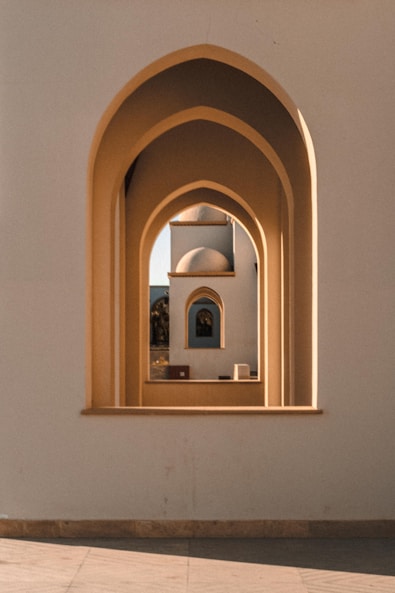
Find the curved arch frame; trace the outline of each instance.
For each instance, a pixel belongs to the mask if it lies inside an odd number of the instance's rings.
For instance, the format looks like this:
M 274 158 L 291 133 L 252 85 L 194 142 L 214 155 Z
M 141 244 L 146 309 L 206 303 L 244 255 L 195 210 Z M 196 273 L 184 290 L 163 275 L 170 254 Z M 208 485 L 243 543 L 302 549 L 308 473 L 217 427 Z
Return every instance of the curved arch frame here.
M 316 183 L 314 151 L 307 127 L 300 113 L 282 88 L 260 67 L 239 55 L 224 49 L 208 45 L 203 45 L 181 50 L 167 56 L 150 65 L 129 82 L 116 97 L 104 115 L 96 133 L 91 152 L 88 182 L 89 201 L 88 206 L 89 235 L 88 240 L 88 268 L 91 272 L 88 284 L 88 370 L 87 406 L 114 405 L 113 387 L 114 379 L 114 336 L 113 317 L 109 313 L 104 321 L 104 327 L 98 328 L 97 311 L 112 311 L 114 306 L 114 279 L 113 260 L 114 232 L 112 223 L 119 189 L 128 164 L 151 142 L 166 130 L 183 122 L 202 118 L 213 121 L 218 121 L 247 137 L 268 159 L 278 174 L 289 207 L 289 241 L 293 242 L 293 231 L 292 226 L 294 197 L 287 171 L 277 153 L 267 141 L 246 123 L 233 116 L 208 107 L 200 107 L 183 110 L 159 122 L 129 144 L 129 148 L 122 147 L 122 154 L 112 155 L 112 174 L 108 174 L 108 168 L 103 164 L 108 152 L 109 145 L 106 137 L 111 122 L 121 110 L 123 101 L 146 81 L 165 69 L 188 60 L 204 57 L 238 68 L 251 76 L 270 90 L 285 107 L 292 118 L 305 144 L 310 173 L 310 194 L 312 218 L 311 290 L 312 298 L 312 365 L 311 404 L 316 405 L 317 358 L 316 351 L 317 340 L 316 329 L 317 300 L 316 287 Z M 293 300 L 292 294 L 289 299 L 290 332 L 293 336 L 292 306 Z M 98 377 L 97 369 L 103 365 L 109 369 Z M 98 227 L 104 234 L 98 242 L 97 233 Z M 99 242 L 110 247 L 109 251 L 100 246 Z M 104 335 L 104 346 L 99 348 L 94 345 L 101 344 Z M 289 267 L 291 275 L 294 268 L 293 262 Z M 165 199 L 170 202 L 174 196 L 169 196 Z M 256 229 L 260 226 L 259 218 L 256 222 Z M 289 281 L 289 285 L 292 292 L 293 281 Z M 108 278 L 103 284 L 103 275 Z M 150 218 L 156 217 L 154 211 Z M 291 258 L 294 252 L 290 249 Z
M 220 348 L 224 348 L 225 343 L 224 334 L 225 314 L 224 305 L 222 299 L 218 293 L 209 287 L 203 286 L 195 290 L 189 295 L 185 305 L 185 312 L 184 316 L 185 320 L 185 347 L 189 348 L 189 311 L 192 304 L 202 298 L 208 298 L 216 304 L 219 310 L 220 316 Z
M 148 299 L 149 257 L 156 237 L 160 230 L 167 222 L 181 211 L 196 203 L 190 197 L 195 190 L 203 188 L 212 190 L 222 195 L 222 202 L 205 200 L 207 204 L 221 209 L 236 219 L 248 235 L 255 248 L 258 267 L 262 269 L 262 274 L 259 275 L 257 285 L 257 298 L 261 305 L 258 309 L 258 334 L 259 335 L 257 356 L 263 387 L 262 405 L 268 405 L 268 395 L 270 387 L 270 380 L 267 355 L 269 342 L 268 323 L 269 310 L 268 303 L 268 248 L 265 232 L 252 208 L 242 197 L 229 187 L 214 181 L 206 179 L 201 179 L 182 186 L 165 197 L 149 217 L 142 233 L 139 258 L 142 265 L 142 280 L 141 287 L 142 297 L 141 301 L 142 307 L 140 314 L 140 326 L 143 343 L 146 343 L 146 314 L 143 303 Z M 149 375 L 148 362 L 142 356 L 142 376 Z M 214 297 L 220 300 L 224 315 L 224 308 L 221 297 L 213 290 Z M 224 344 L 224 336 L 221 336 L 221 344 Z M 189 299 L 186 306 L 190 305 Z M 220 328 L 224 329 L 224 323 Z

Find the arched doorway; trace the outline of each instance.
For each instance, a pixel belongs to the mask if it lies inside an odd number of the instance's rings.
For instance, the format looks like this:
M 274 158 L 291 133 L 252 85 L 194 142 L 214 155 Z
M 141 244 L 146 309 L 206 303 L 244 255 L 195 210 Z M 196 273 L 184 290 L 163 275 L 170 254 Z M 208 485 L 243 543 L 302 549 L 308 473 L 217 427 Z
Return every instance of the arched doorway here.
M 248 391 L 244 403 L 248 405 L 312 405 L 315 395 L 315 216 L 314 160 L 307 132 L 300 114 L 286 95 L 264 71 L 236 54 L 213 46 L 197 46 L 168 56 L 149 67 L 128 85 L 115 103 L 93 150 L 91 183 L 92 225 L 92 293 L 91 358 L 92 378 L 90 396 L 93 406 L 113 405 L 116 358 L 114 319 L 115 204 L 120 200 L 121 222 L 119 249 L 124 250 L 125 269 L 120 271 L 125 299 L 125 340 L 119 349 L 126 384 L 124 402 L 128 405 L 161 405 L 163 392 L 154 393 L 147 384 L 149 370 L 144 357 L 149 341 L 147 318 L 147 281 L 149 253 L 158 230 L 175 212 L 196 202 L 193 192 L 202 187 L 218 192 L 216 205 L 235 213 L 252 237 L 258 252 L 258 288 L 260 295 L 259 325 L 260 329 L 259 359 L 264 381 Z M 201 405 L 219 405 L 213 390 L 200 398 Z M 164 404 L 182 405 L 180 396 L 168 390 Z M 124 197 L 121 187 L 132 162 L 133 166 Z M 195 395 L 188 400 L 198 404 Z M 230 397 L 231 405 L 240 405 Z

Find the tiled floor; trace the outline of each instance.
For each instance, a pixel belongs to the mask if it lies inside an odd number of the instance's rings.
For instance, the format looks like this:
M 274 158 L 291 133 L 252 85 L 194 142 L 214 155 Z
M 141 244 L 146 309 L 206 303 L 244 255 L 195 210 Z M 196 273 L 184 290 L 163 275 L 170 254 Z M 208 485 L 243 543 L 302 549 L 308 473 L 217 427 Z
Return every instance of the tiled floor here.
M 0 593 L 250 593 L 395 593 L 395 539 L 318 540 L 264 539 L 180 539 L 160 540 L 156 539 L 34 540 L 0 539 Z

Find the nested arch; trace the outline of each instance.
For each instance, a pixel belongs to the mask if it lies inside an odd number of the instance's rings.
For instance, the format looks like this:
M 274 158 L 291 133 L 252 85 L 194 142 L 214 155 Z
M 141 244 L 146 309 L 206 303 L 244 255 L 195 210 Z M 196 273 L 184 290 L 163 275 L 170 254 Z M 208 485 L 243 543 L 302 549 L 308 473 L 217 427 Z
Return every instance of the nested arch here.
M 151 250 L 159 230 L 171 219 L 180 212 L 204 201 L 205 204 L 221 210 L 230 217 L 235 219 L 248 235 L 250 242 L 254 246 L 256 262 L 261 272 L 257 277 L 254 267 L 255 284 L 260 304 L 257 314 L 257 326 L 253 330 L 262 337 L 257 348 L 258 366 L 260 370 L 261 382 L 251 387 L 249 395 L 243 395 L 245 405 L 264 405 L 270 379 L 274 381 L 274 372 L 270 378 L 267 371 L 268 313 L 267 279 L 268 275 L 266 238 L 263 230 L 257 223 L 257 216 L 249 204 L 240 196 L 228 187 L 207 179 L 202 179 L 192 183 L 182 186 L 171 194 L 163 198 L 160 208 L 153 212 L 142 234 L 141 251 L 140 258 L 142 262 L 148 261 Z M 219 303 L 224 320 L 225 305 L 221 296 L 206 284 L 204 289 L 199 285 L 197 292 L 189 293 L 185 301 L 187 309 L 194 298 L 198 299 L 201 289 L 205 290 L 206 295 Z M 159 389 L 163 388 L 153 384 L 143 384 L 143 399 L 150 401 L 157 401 Z M 183 385 L 184 393 L 198 389 L 202 393 L 202 385 L 195 386 L 191 384 L 187 386 Z M 226 342 L 229 348 L 232 341 L 237 342 L 234 334 L 230 333 Z M 226 397 L 221 400 L 217 401 L 217 405 L 228 405 L 230 399 Z M 222 323 L 221 334 L 221 345 L 225 345 L 224 326 Z M 148 285 L 148 266 L 141 289 Z M 189 396 L 179 405 L 184 405 L 193 398 Z M 187 313 L 180 311 L 181 317 L 186 318 Z M 143 308 L 140 319 L 144 320 L 145 316 Z M 229 374 L 229 370 L 225 373 L 217 373 L 216 377 L 218 380 L 218 374 Z M 183 346 L 188 347 L 188 342 L 184 341 Z M 251 305 L 257 309 L 257 303 Z M 168 385 L 166 391 L 171 391 Z M 256 363 L 252 368 L 257 369 Z M 240 361 L 239 356 L 235 361 Z M 144 336 L 144 324 L 142 331 Z M 232 349 L 237 350 L 237 346 Z
M 272 405 L 315 403 L 315 243 L 316 239 L 314 157 L 306 127 L 298 111 L 281 88 L 259 67 L 227 50 L 206 45 L 178 51 L 156 62 L 133 79 L 115 100 L 103 119 L 93 145 L 89 181 L 90 217 L 90 312 L 88 350 L 90 375 L 88 383 L 88 406 L 114 405 L 118 360 L 124 345 L 117 346 L 117 318 L 114 314 L 117 299 L 116 278 L 116 262 L 123 259 L 115 254 L 122 246 L 122 230 L 117 231 L 115 204 L 120 196 L 120 210 L 125 212 L 125 255 L 136 253 L 126 268 L 133 276 L 133 287 L 124 273 L 125 315 L 126 322 L 131 310 L 137 311 L 137 324 L 132 346 L 124 358 L 125 373 L 133 374 L 133 387 L 126 394 L 124 404 L 145 405 L 143 394 L 146 377 L 146 366 L 142 353 L 146 341 L 143 308 L 146 249 L 141 229 L 155 228 L 154 214 L 171 208 L 172 198 L 180 187 L 206 178 L 215 184 L 227 186 L 246 203 L 255 216 L 254 227 L 268 237 L 266 269 L 259 268 L 261 289 L 267 294 L 267 341 L 259 347 L 264 351 L 266 391 L 260 402 Z M 170 155 L 174 164 L 179 138 L 189 160 L 199 164 L 193 170 L 182 163 L 183 170 L 171 171 L 171 166 L 157 168 L 158 155 Z M 122 196 L 123 179 L 132 161 L 137 163 L 130 195 Z M 239 162 L 247 162 L 244 182 L 226 172 Z M 201 152 L 205 143 L 212 148 L 211 163 L 205 162 Z M 150 182 L 161 179 L 161 191 L 151 191 Z M 198 137 L 201 153 L 197 159 L 192 139 Z M 228 139 L 231 149 L 225 157 L 220 149 Z M 279 295 L 281 303 L 280 309 L 276 304 Z M 261 278 L 267 272 L 266 282 Z
M 193 291 L 189 296 L 185 304 L 185 344 L 187 348 L 224 348 L 225 344 L 225 337 L 224 326 L 225 322 L 224 313 L 224 304 L 222 299 L 216 291 L 206 286 L 201 286 Z M 215 307 L 210 306 L 211 302 Z
M 145 343 L 144 325 L 139 340 L 134 328 L 144 321 L 144 310 L 138 318 L 135 303 L 143 293 L 146 282 L 137 287 L 135 269 L 144 269 L 145 253 L 139 253 L 138 244 L 144 249 L 141 232 L 141 219 L 148 210 L 149 201 L 164 210 L 156 213 L 153 223 L 162 216 L 168 203 L 169 219 L 177 205 L 180 210 L 198 201 L 192 192 L 180 194 L 176 202 L 168 198 L 191 180 L 207 179 L 218 187 L 230 187 L 236 199 L 231 200 L 227 191 L 216 193 L 212 200 L 213 205 L 228 211 L 244 224 L 256 243 L 263 244 L 265 235 L 266 239 L 267 264 L 265 268 L 259 267 L 258 281 L 260 286 L 262 309 L 260 313 L 261 325 L 266 316 L 266 323 L 260 327 L 260 336 L 267 336 L 259 345 L 260 358 L 259 365 L 263 382 L 248 389 L 258 392 L 250 399 L 256 405 L 263 405 L 267 401 L 280 404 L 282 396 L 281 370 L 282 342 L 287 337 L 282 330 L 282 304 L 281 236 L 287 237 L 287 205 L 278 176 L 268 160 L 255 145 L 235 131 L 210 121 L 191 121 L 167 132 L 156 140 L 139 156 L 126 197 L 126 224 L 130 238 L 127 242 L 126 269 L 126 293 L 128 297 L 126 305 L 126 360 L 137 360 L 141 343 Z M 128 393 L 136 393 L 140 384 L 142 401 L 157 402 L 161 396 L 158 386 L 148 385 L 144 378 L 147 372 L 143 360 L 139 378 L 130 365 L 126 369 L 126 384 Z M 288 361 L 284 359 L 284 368 L 288 372 L 289 366 Z M 288 287 L 289 283 L 284 273 L 284 283 Z M 192 385 L 183 390 L 193 390 Z M 264 273 L 268 279 L 264 283 Z

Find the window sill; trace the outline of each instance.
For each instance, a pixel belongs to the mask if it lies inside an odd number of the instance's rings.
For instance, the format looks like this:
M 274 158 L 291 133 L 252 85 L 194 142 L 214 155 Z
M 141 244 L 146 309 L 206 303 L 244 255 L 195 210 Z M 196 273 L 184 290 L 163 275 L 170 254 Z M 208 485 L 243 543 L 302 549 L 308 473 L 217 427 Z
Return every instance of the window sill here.
M 258 407 L 260 406 L 236 406 L 228 407 L 224 406 L 208 407 L 197 407 L 110 407 L 88 408 L 81 411 L 82 415 L 299 415 L 322 414 L 324 410 L 310 406 Z
M 209 271 L 205 272 L 168 272 L 168 278 L 185 277 L 235 277 L 235 271 L 231 271 L 217 272 L 219 271 L 212 272 Z
M 253 378 L 246 379 L 209 379 L 154 379 L 148 380 L 143 383 L 148 384 L 155 384 L 162 383 L 166 384 L 171 383 L 177 383 L 198 384 L 198 383 L 202 384 L 213 383 L 217 384 L 230 383 L 234 384 L 247 383 L 262 384 L 262 381 L 257 378 Z

